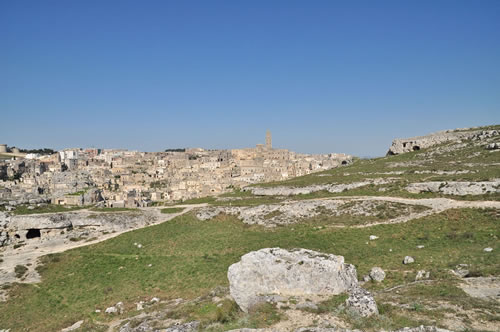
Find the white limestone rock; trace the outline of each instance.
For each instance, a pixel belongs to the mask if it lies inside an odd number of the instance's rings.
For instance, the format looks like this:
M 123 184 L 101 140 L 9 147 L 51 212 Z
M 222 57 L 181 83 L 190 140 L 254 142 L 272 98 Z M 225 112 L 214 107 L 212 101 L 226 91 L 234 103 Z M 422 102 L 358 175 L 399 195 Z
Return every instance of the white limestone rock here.
M 427 279 L 429 279 L 430 275 L 430 272 L 423 270 L 419 270 L 416 275 L 415 280 L 416 281 Z
M 383 269 L 379 267 L 373 267 L 370 272 L 369 275 L 371 279 L 377 282 L 380 282 L 384 280 L 386 275 Z
M 455 142 L 466 139 L 482 139 L 494 136 L 498 134 L 496 131 L 489 133 L 478 131 L 466 131 L 463 129 L 459 130 L 450 130 L 442 131 L 423 136 L 399 139 L 393 140 L 392 144 L 387 153 L 387 155 L 395 155 L 423 149 L 446 142 L 454 141 Z
M 109 307 L 105 309 L 105 313 L 109 314 L 113 314 L 118 313 L 118 309 L 114 306 L 110 306 L 112 307 Z
M 286 250 L 279 248 L 267 248 L 251 252 L 243 256 L 240 261 L 230 266 L 228 270 L 228 277 L 230 285 L 230 294 L 244 312 L 256 304 L 267 300 L 270 296 L 277 295 L 286 297 L 293 296 L 322 295 L 337 295 L 355 287 L 358 283 L 355 266 L 344 263 L 344 257 L 330 254 L 323 254 L 315 251 L 304 249 Z
M 413 261 L 415 261 L 413 257 L 409 256 L 405 256 L 404 261 L 403 259 L 403 264 L 410 264 L 415 262 Z

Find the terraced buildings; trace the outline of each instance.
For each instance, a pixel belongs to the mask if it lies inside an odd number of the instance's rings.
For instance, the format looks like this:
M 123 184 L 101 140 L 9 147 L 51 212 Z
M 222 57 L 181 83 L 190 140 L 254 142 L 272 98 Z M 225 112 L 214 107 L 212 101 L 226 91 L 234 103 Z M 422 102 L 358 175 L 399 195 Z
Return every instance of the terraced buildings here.
M 4 205 L 35 204 L 49 202 L 57 204 L 85 205 L 103 201 L 105 205 L 112 207 L 127 207 L 146 206 L 159 201 L 175 201 L 219 194 L 236 187 L 243 187 L 254 183 L 283 180 L 333 168 L 351 161 L 352 157 L 345 154 L 331 154 L 313 155 L 296 153 L 285 149 L 272 149 L 271 132 L 266 133 L 266 144 L 259 144 L 254 148 L 226 150 L 207 150 L 199 148 L 179 149 L 172 151 L 152 153 L 123 150 L 77 149 L 66 149 L 55 154 L 46 156 L 33 156 L 29 159 L 6 160 L 0 163 L 1 190 L 0 199 Z

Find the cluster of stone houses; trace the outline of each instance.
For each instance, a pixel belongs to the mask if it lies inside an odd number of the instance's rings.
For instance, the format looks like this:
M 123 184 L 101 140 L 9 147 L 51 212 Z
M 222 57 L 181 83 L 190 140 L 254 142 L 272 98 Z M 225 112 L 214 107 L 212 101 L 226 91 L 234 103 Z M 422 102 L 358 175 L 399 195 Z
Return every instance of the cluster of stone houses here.
M 219 194 L 237 187 L 241 188 L 254 183 L 283 180 L 333 168 L 351 161 L 351 156 L 343 154 L 326 154 L 316 155 L 300 154 L 284 149 L 272 149 L 270 133 L 268 132 L 265 145 L 260 144 L 253 148 L 226 150 L 206 150 L 197 148 L 180 151 L 151 153 L 125 150 L 77 149 L 66 149 L 49 156 L 33 156 L 29 159 L 16 159 L 0 161 L 0 201 L 16 204 L 34 203 L 43 201 L 58 204 L 82 205 L 100 202 L 111 207 L 131 207 L 151 205 L 155 202 L 176 201 Z

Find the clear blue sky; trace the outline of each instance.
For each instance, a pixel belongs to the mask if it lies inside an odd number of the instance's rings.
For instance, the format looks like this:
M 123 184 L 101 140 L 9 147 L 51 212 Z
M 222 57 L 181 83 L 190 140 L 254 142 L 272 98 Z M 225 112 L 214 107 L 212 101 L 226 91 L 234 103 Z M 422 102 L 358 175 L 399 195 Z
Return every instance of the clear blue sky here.
M 364 156 L 385 154 L 393 138 L 423 134 L 442 129 L 500 123 L 500 1 L 272 1 L 105 1 L 0 1 L 0 143 L 28 148 L 43 147 L 112 147 L 155 151 L 178 147 L 230 148 L 251 146 L 264 142 L 266 129 L 272 130 L 274 146 L 310 153 L 343 152 Z

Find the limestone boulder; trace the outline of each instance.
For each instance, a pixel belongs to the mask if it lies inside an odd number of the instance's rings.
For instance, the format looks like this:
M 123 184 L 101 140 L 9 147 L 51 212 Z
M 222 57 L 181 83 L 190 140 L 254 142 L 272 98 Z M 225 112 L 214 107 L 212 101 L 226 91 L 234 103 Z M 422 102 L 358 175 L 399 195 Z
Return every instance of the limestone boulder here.
M 379 267 L 373 267 L 370 272 L 369 275 L 371 279 L 377 282 L 380 282 L 384 280 L 386 275 L 383 269 Z
M 241 257 L 240 261 L 230 266 L 228 270 L 228 277 L 230 285 L 230 294 L 244 312 L 248 312 L 249 308 L 276 295 L 283 297 L 317 295 L 335 295 L 346 292 L 358 285 L 356 270 L 353 265 L 345 263 L 343 257 L 330 254 L 325 254 L 310 250 L 304 249 L 287 250 L 279 248 L 267 248 L 251 252 Z

